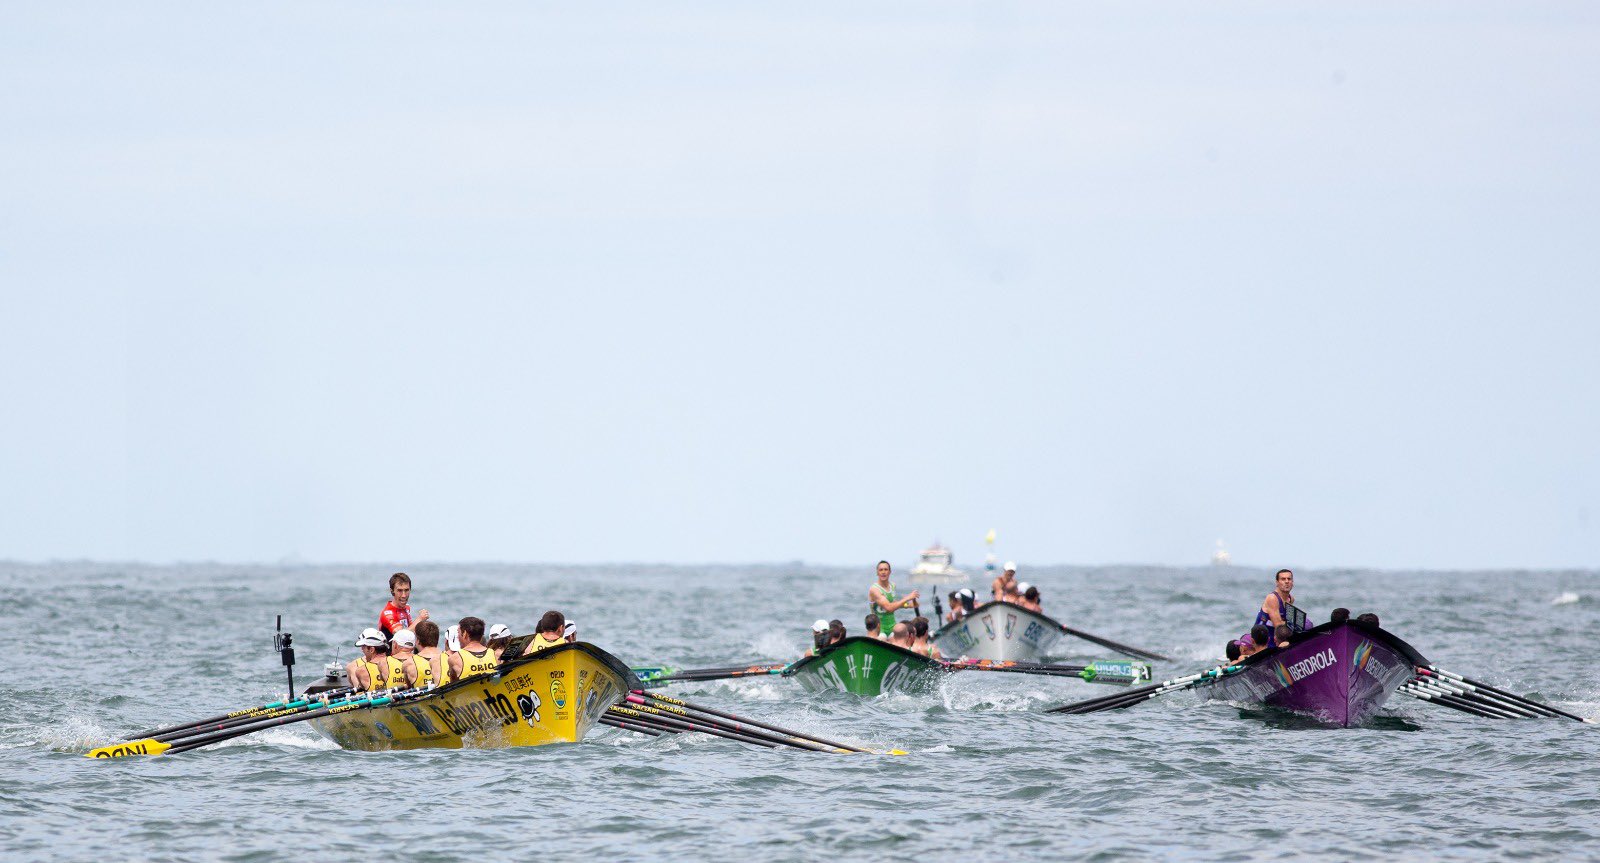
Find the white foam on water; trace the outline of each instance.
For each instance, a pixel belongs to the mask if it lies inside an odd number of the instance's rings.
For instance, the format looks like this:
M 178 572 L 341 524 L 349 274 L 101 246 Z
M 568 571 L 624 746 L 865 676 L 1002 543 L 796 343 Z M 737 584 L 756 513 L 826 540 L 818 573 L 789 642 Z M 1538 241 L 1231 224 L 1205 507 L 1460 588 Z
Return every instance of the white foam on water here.
M 743 701 L 774 703 L 792 699 L 799 686 L 795 681 L 772 677 L 751 679 L 733 680 L 726 682 L 716 694 L 721 695 L 732 695 Z
M 750 647 L 754 655 L 765 657 L 797 657 L 804 652 L 805 646 L 796 646 L 800 643 L 794 638 L 785 635 L 778 631 L 769 629 L 765 631 L 757 638 L 750 642 Z
M 1575 604 L 1581 601 L 1582 597 L 1576 592 L 1567 591 L 1560 594 L 1551 600 L 1551 605 L 1556 606 Z
M 246 745 L 269 745 L 293 748 L 317 750 L 334 750 L 339 748 L 335 743 L 319 735 L 304 730 L 281 727 L 248 734 L 215 744 L 219 747 Z
M 84 752 L 127 739 L 123 734 L 110 730 L 91 719 L 79 716 L 68 716 L 65 720 L 43 725 L 23 726 L 17 729 L 17 738 L 0 744 L 0 749 L 43 745 L 55 750 Z

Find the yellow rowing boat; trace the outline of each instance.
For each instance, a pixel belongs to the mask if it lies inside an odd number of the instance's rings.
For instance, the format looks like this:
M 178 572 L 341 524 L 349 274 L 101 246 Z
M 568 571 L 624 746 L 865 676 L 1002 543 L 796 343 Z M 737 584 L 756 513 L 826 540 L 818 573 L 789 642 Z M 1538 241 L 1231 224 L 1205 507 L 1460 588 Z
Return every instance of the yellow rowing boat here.
M 611 706 L 642 685 L 628 667 L 614 656 L 586 642 L 563 645 L 502 662 L 495 673 L 465 679 L 400 702 L 337 713 L 309 720 L 313 728 L 345 749 L 369 751 L 428 748 L 535 746 L 559 742 L 579 742 Z M 508 645 L 506 657 L 520 653 L 519 639 Z

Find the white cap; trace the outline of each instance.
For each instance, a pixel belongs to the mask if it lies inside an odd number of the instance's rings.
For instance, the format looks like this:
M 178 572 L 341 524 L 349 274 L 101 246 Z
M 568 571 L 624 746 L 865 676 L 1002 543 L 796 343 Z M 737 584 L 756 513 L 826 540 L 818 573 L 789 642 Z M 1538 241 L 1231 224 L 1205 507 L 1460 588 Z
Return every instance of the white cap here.
M 569 619 L 565 623 L 563 633 L 564 637 L 576 636 L 577 628 L 575 621 Z
M 1004 571 L 1015 572 L 1017 569 L 1017 565 L 1013 562 L 1009 561 L 1004 564 Z
M 388 643 L 379 630 L 375 628 L 365 628 L 355 642 L 355 646 L 361 647 L 363 646 L 380 647 Z
M 1017 593 L 1026 593 L 1031 586 L 1028 582 L 1017 582 Z
M 402 629 L 395 632 L 392 639 L 394 645 L 410 649 L 415 649 L 417 642 L 416 636 L 414 632 L 408 629 Z
M 458 650 L 460 646 L 460 629 L 459 624 L 452 624 L 446 631 L 445 643 L 451 650 Z
M 958 597 L 975 597 L 973 590 L 971 588 L 963 587 L 956 592 Z
M 490 627 L 487 636 L 489 640 L 505 637 L 510 637 L 511 631 L 507 625 L 500 623 Z
M 827 631 L 829 627 L 829 624 L 827 620 L 818 619 L 812 626 L 812 631 L 818 633 Z

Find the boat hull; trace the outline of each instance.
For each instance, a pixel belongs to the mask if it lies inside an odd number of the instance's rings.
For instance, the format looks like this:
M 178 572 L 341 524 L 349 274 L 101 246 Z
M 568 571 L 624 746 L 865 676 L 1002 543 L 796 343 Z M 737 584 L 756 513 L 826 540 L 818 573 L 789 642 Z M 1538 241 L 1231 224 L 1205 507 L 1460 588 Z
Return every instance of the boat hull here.
M 309 721 L 316 730 L 345 749 L 375 751 L 438 748 L 533 746 L 581 740 L 607 710 L 640 684 L 624 664 L 606 652 L 583 642 L 556 647 L 503 665 L 496 673 L 462 680 L 397 704 L 358 709 Z
M 944 673 L 943 666 L 932 660 L 886 642 L 857 635 L 796 663 L 783 673 L 794 678 L 808 691 L 842 691 L 870 697 L 889 692 L 921 693 L 933 690 Z
M 1427 663 L 1413 648 L 1381 629 L 1351 623 L 1325 624 L 1297 637 L 1292 644 L 1252 657 L 1241 670 L 1199 690 L 1201 697 L 1240 703 L 1257 703 L 1302 714 L 1332 725 L 1345 727 L 1366 722 L 1383 706 L 1396 689 L 1415 675 L 1415 666 Z
M 1047 616 L 1007 602 L 990 602 L 978 607 L 965 618 L 942 626 L 930 639 L 946 659 L 962 657 L 981 660 L 1035 662 L 1048 657 L 1062 637 L 1061 624 Z

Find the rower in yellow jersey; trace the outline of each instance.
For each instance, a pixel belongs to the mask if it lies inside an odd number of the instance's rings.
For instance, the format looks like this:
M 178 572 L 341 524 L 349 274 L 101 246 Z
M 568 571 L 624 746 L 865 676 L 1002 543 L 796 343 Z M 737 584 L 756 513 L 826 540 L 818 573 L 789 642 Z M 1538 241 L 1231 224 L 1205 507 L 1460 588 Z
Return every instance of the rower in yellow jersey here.
M 459 636 L 462 642 L 460 651 L 451 655 L 451 682 L 470 677 L 494 673 L 498 663 L 493 651 L 481 641 L 484 637 L 485 621 L 476 617 L 464 617 L 459 622 Z
M 419 648 L 411 658 L 413 673 L 410 678 L 415 687 L 421 688 L 441 686 L 446 682 L 449 670 L 448 662 L 438 648 L 440 632 L 437 625 L 431 621 L 424 621 L 416 625 L 416 635 Z
M 525 655 L 566 643 L 564 635 L 565 627 L 565 617 L 560 611 L 550 610 L 542 616 L 536 628 L 535 636 L 526 649 Z
M 362 631 L 355 643 L 363 655 L 347 664 L 346 673 L 354 689 L 359 692 L 383 689 L 387 687 L 387 677 L 385 673 L 387 666 L 386 658 L 378 651 L 388 643 L 376 628 L 367 628 Z
M 416 665 L 414 661 L 417 642 L 416 634 L 411 629 L 400 629 L 395 632 L 390 640 L 391 654 L 389 658 L 390 670 L 390 689 L 400 689 L 416 687 Z

